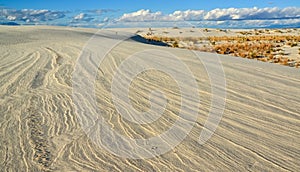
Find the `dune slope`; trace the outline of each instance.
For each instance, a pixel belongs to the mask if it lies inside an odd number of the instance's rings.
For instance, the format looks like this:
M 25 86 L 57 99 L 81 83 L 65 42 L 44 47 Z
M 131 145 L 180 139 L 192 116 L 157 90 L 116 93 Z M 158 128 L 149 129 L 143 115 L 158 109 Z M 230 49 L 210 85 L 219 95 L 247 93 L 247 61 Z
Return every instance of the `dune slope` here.
M 210 102 L 212 97 L 209 78 L 202 63 L 191 51 L 150 45 L 128 40 L 121 43 L 110 52 L 99 66 L 95 84 L 97 106 L 101 111 L 103 116 L 114 129 L 123 135 L 134 138 L 147 138 L 155 136 L 169 128 L 178 117 L 180 109 L 180 90 L 175 80 L 160 71 L 150 70 L 140 74 L 132 82 L 129 94 L 131 105 L 124 102 L 124 106 L 132 106 L 138 110 L 143 111 L 149 109 L 150 105 L 148 96 L 153 89 L 158 89 L 165 93 L 168 100 L 163 116 L 157 121 L 148 125 L 139 125 L 133 124 L 121 118 L 120 114 L 116 111 L 110 90 L 114 74 L 118 67 L 128 56 L 138 51 L 149 49 L 154 49 L 169 52 L 176 55 L 183 62 L 187 65 L 195 77 L 199 88 L 198 92 L 201 103 L 198 110 L 199 116 L 197 121 L 189 135 L 177 146 L 169 152 L 151 159 L 126 159 L 112 154 L 98 145 L 89 138 L 81 126 L 77 116 L 72 97 L 73 86 L 72 77 L 77 60 L 83 48 L 95 31 L 87 29 L 76 29 L 53 27 L 0 27 L 0 163 L 0 168 L 4 171 L 42 171 L 194 171 L 296 171 L 300 169 L 300 73 L 298 69 L 250 60 L 226 56 L 219 56 L 225 72 L 227 87 L 226 105 L 222 120 L 212 138 L 202 145 L 197 142 L 209 112 Z M 201 58 L 215 58 L 210 53 L 200 53 Z M 87 56 L 85 63 L 98 66 Z M 214 62 L 207 60 L 208 64 L 214 67 Z M 95 122 L 91 129 L 98 127 Z M 191 89 L 187 81 L 186 87 Z M 190 105 L 194 108 L 192 99 Z M 174 70 L 180 75 L 175 66 Z M 132 68 L 137 67 L 132 64 Z M 87 117 L 87 121 L 92 119 Z

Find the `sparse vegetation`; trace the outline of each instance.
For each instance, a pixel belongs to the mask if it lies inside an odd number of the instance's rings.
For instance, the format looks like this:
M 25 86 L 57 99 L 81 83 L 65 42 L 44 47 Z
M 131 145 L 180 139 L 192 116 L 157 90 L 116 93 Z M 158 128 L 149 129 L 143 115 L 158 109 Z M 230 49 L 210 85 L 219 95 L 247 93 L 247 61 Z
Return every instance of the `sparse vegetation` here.
M 244 36 L 223 36 L 215 37 L 217 36 L 207 37 L 167 37 L 148 35 L 145 39 L 167 43 L 172 47 L 179 47 L 179 42 L 185 42 L 188 47 L 182 47 L 187 49 L 204 51 L 211 52 L 216 52 L 220 54 L 232 55 L 244 58 L 255 59 L 266 62 L 276 63 L 289 66 L 296 67 L 300 67 L 300 61 L 293 60 L 287 57 L 289 54 L 285 52 L 282 48 L 285 44 L 291 47 L 296 47 L 300 41 L 300 36 L 288 35 L 261 35 L 266 32 L 271 32 L 268 30 L 256 30 L 257 35 L 253 35 L 253 33 L 245 31 L 243 32 L 238 32 Z M 204 29 L 203 32 L 208 32 L 208 29 Z M 201 46 L 195 46 L 195 44 L 201 44 Z M 276 32 L 283 32 L 278 30 L 273 31 Z M 299 49 L 299 56 L 300 54 L 300 47 Z
M 172 47 L 176 47 L 175 48 L 179 47 L 178 41 L 174 41 L 172 45 Z
M 286 44 L 292 47 L 294 47 L 298 45 L 297 42 L 289 42 Z

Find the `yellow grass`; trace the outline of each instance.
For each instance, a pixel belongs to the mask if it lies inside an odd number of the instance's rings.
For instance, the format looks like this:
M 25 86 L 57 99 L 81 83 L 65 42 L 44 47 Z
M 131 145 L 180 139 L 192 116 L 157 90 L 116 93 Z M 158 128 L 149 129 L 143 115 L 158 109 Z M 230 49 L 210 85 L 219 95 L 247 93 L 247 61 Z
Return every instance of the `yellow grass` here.
M 195 50 L 211 52 L 216 52 L 220 54 L 231 55 L 240 57 L 244 58 L 255 59 L 266 62 L 279 63 L 277 64 L 288 65 L 289 63 L 295 61 L 287 57 L 283 57 L 285 54 L 281 46 L 287 45 L 291 47 L 298 46 L 298 42 L 300 42 L 300 36 L 286 35 L 260 35 L 258 34 L 269 32 L 268 30 L 264 31 L 257 30 L 256 35 L 251 35 L 251 32 L 240 32 L 244 36 L 213 36 L 205 38 L 206 37 L 173 37 L 161 36 L 157 36 L 149 35 L 144 37 L 147 39 L 153 41 L 164 42 L 175 48 L 179 47 L 180 42 L 191 42 L 194 44 L 202 43 L 204 40 L 209 41 L 210 44 L 199 47 L 192 45 L 187 47 L 183 47 L 191 50 Z M 293 66 L 298 67 L 300 62 L 296 62 Z M 281 55 L 281 57 L 274 57 L 276 55 Z M 300 47 L 299 49 L 299 55 L 300 53 Z

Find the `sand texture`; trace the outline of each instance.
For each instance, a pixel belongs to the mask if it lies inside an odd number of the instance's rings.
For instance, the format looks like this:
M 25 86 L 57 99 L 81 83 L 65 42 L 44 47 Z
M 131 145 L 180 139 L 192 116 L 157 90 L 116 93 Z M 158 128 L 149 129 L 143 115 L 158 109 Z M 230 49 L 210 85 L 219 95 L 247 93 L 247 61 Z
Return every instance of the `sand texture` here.
M 0 161 L 0 171 L 181 171 L 298 171 L 300 167 L 300 74 L 299 69 L 230 56 L 220 55 L 226 78 L 227 90 L 226 104 L 222 120 L 212 138 L 203 145 L 198 144 L 199 136 L 207 119 L 212 97 L 209 77 L 203 65 L 195 55 L 189 50 L 146 44 L 132 40 L 123 41 L 109 53 L 100 65 L 87 56 L 81 67 L 99 65 L 95 84 L 96 104 L 101 111 L 103 117 L 111 127 L 122 135 L 134 138 L 147 138 L 155 136 L 171 127 L 177 119 L 180 108 L 180 90 L 175 81 L 168 75 L 156 70 L 149 70 L 138 75 L 132 82 L 129 90 L 130 104 L 123 103 L 124 107 L 131 106 L 140 111 L 145 111 L 150 108 L 149 95 L 154 88 L 163 91 L 168 101 L 163 116 L 158 120 L 150 124 L 144 125 L 133 124 L 123 119 L 116 110 L 112 99 L 111 88 L 113 77 L 118 67 L 128 56 L 140 50 L 153 49 L 173 53 L 189 68 L 195 77 L 199 88 L 197 92 L 201 101 L 197 111 L 199 115 L 194 127 L 189 134 L 181 143 L 168 153 L 149 159 L 127 159 L 113 155 L 91 140 L 81 126 L 79 119 L 92 122 L 90 131 L 97 131 L 97 122 L 91 117 L 79 118 L 72 98 L 73 88 L 72 76 L 77 61 L 86 43 L 97 30 L 56 27 L 33 27 L 0 27 Z M 213 69 L 217 65 L 208 59 L 215 57 L 210 53 L 199 53 L 201 58 L 205 58 Z M 170 68 L 180 75 L 179 67 L 175 64 Z M 189 104 L 191 108 L 198 106 L 190 99 Z M 188 83 L 187 81 L 184 87 L 193 90 Z M 135 68 L 135 62 L 128 68 Z M 89 106 L 83 99 L 82 104 Z M 159 146 L 152 149 L 159 150 Z M 159 102 L 160 98 L 153 100 Z

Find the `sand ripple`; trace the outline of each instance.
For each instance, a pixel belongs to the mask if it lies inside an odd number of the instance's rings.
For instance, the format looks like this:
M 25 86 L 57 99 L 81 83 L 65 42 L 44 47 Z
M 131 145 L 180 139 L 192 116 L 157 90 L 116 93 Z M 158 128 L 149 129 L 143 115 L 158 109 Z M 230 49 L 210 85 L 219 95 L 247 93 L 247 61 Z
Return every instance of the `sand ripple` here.
M 117 68 L 127 56 L 141 48 L 156 48 L 174 53 L 184 61 L 196 77 L 198 83 L 201 102 L 199 110 L 199 117 L 194 128 L 184 141 L 172 151 L 152 159 L 140 160 L 127 159 L 114 156 L 91 141 L 81 127 L 75 112 L 72 96 L 72 74 L 77 60 L 85 43 L 93 34 L 93 30 L 61 28 L 33 27 L 0 27 L 0 59 L 0 171 L 48 171 L 296 171 L 300 169 L 300 75 L 299 70 L 291 68 L 226 56 L 221 58 L 225 71 L 227 83 L 227 97 L 225 113 L 217 130 L 211 139 L 204 145 L 200 146 L 197 142 L 208 114 L 211 97 L 208 76 L 203 65 L 189 51 L 164 47 L 156 47 L 131 41 L 125 41 L 113 50 L 99 67 L 95 88 L 98 106 L 109 125 L 123 135 L 134 138 L 147 138 L 155 136 L 169 128 L 178 117 L 180 106 L 180 93 L 175 81 L 169 76 L 156 71 L 150 71 L 140 74 L 131 85 L 130 98 L 133 107 L 142 111 L 150 107 L 148 95 L 155 87 L 163 91 L 168 99 L 167 107 L 162 117 L 157 121 L 149 125 L 139 125 L 133 124 L 121 118 L 114 106 L 110 89 L 113 75 Z M 91 59 L 87 58 L 87 63 L 95 65 Z M 206 52 L 202 55 L 210 57 Z M 91 131 L 97 126 L 91 126 Z M 87 121 L 92 119 L 86 116 Z M 153 147 L 153 152 L 158 148 Z

